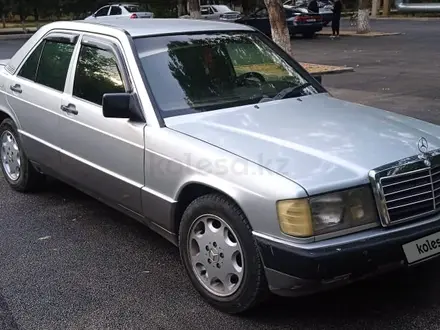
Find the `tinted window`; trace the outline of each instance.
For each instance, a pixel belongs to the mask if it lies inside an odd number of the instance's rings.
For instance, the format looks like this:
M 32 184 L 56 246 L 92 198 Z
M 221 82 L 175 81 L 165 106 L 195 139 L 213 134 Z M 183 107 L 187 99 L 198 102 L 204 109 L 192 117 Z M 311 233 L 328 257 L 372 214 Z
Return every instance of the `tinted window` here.
M 133 12 L 138 12 L 142 11 L 142 8 L 138 6 L 131 5 L 128 5 L 124 6 L 127 11 L 132 13 Z
M 51 41 L 46 41 L 41 56 L 36 78 L 36 82 L 63 92 L 70 62 L 75 45 L 73 44 L 63 43 Z
M 41 53 L 43 48 L 44 42 L 41 42 L 37 47 L 31 54 L 27 59 L 23 65 L 18 73 L 18 77 L 19 76 L 29 79 L 33 81 L 35 80 L 36 72 Z
M 81 48 L 75 75 L 73 91 L 73 95 L 79 98 L 101 105 L 102 103 L 102 96 L 106 93 L 120 93 L 125 92 L 120 72 L 117 65 L 116 57 L 112 52 L 88 46 L 82 46 Z
M 109 6 L 106 6 L 102 8 L 97 11 L 95 15 L 97 17 L 102 16 L 106 16 L 108 12 L 109 8 Z
M 189 35 L 162 36 L 143 38 L 136 38 L 135 42 L 142 66 L 156 102 L 164 117 L 197 112 L 214 110 L 257 103 L 275 98 L 295 97 L 314 94 L 320 91 L 318 86 L 298 71 L 295 63 L 286 61 L 277 50 L 257 33 L 245 33 L 238 32 L 222 33 L 218 32 Z
M 266 8 L 264 8 L 260 10 L 255 13 L 255 16 L 258 17 L 262 18 L 263 17 L 268 17 L 268 12 Z
M 209 15 L 210 13 L 208 8 L 202 8 L 201 11 L 201 15 Z
M 122 11 L 120 7 L 118 6 L 112 6 L 110 11 L 110 15 L 121 15 L 122 13 Z

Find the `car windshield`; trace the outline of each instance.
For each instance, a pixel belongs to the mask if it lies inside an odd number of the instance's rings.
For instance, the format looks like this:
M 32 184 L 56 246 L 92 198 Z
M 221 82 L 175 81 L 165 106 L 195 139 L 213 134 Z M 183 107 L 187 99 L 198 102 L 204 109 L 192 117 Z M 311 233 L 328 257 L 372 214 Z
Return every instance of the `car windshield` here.
M 323 88 L 307 75 L 294 61 L 283 59 L 279 51 L 257 33 L 249 32 L 222 32 L 185 35 L 175 35 L 135 38 L 135 45 L 137 49 L 142 67 L 156 103 L 163 117 L 167 117 L 198 112 L 216 110 L 291 97 L 295 97 L 323 92 Z

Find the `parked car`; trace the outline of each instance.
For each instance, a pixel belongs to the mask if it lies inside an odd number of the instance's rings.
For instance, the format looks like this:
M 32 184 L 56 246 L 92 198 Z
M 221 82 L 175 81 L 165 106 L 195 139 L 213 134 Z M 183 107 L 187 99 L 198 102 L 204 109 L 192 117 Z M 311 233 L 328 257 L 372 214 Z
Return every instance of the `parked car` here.
M 241 13 L 237 11 L 234 11 L 225 5 L 200 5 L 201 17 L 204 19 L 211 20 L 234 21 L 241 17 Z M 184 15 L 179 18 L 189 18 L 189 15 Z
M 333 14 L 333 2 L 330 0 L 320 0 L 322 1 L 317 1 L 319 9 L 319 14 L 321 15 L 323 23 L 323 26 L 327 26 L 332 20 Z M 289 6 L 300 10 L 308 9 L 309 1 L 305 0 L 298 0 L 293 3 L 291 0 L 288 0 L 284 2 L 284 6 Z
M 440 253 L 440 127 L 420 120 L 334 98 L 292 58 L 254 28 L 240 24 L 176 19 L 116 20 L 104 24 L 80 22 L 56 22 L 42 26 L 14 55 L 0 65 L 0 163 L 4 178 L 13 190 L 24 192 L 40 188 L 45 175 L 57 177 L 150 227 L 178 246 L 184 267 L 192 283 L 204 299 L 222 311 L 237 313 L 250 309 L 265 298 L 269 291 L 282 295 L 303 295 L 344 284 L 386 271 L 418 264 L 432 259 Z
M 322 21 L 322 17 L 318 14 L 312 12 L 304 8 L 298 9 L 284 4 L 284 9 L 288 27 L 290 35 L 292 36 L 300 34 L 307 38 L 311 38 L 314 37 L 315 33 L 321 31 L 323 26 Z M 256 28 L 260 31 L 268 36 L 271 36 L 271 27 L 268 12 L 266 7 L 263 7 L 254 12 L 235 21 L 238 23 L 248 25 Z
M 99 8 L 96 12 L 89 16 L 84 19 L 87 20 L 98 20 L 121 19 L 125 19 L 150 18 L 154 18 L 154 13 L 147 11 L 143 7 L 143 5 L 130 3 L 118 3 L 116 4 L 110 4 Z

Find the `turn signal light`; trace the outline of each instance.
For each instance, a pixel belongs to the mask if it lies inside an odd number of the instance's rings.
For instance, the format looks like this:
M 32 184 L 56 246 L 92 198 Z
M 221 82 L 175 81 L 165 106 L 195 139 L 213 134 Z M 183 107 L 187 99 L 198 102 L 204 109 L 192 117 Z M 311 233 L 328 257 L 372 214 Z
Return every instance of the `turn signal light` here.
M 288 235 L 300 237 L 308 237 L 313 235 L 313 229 L 311 213 L 309 203 L 307 199 L 296 199 L 294 200 L 286 200 L 278 201 L 276 205 L 279 223 L 280 225 L 281 231 Z

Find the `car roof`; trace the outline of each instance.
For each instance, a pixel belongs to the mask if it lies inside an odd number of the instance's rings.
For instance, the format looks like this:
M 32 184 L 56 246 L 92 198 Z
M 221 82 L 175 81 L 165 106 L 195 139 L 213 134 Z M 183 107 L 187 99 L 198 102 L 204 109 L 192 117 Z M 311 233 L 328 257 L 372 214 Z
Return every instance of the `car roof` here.
M 190 19 L 176 18 L 154 19 L 121 19 L 107 20 L 99 22 L 75 21 L 78 22 L 85 22 L 82 24 L 89 24 L 100 25 L 112 28 L 116 28 L 124 30 L 133 37 L 167 34 L 197 32 L 226 30 L 227 31 L 233 30 L 252 31 L 253 29 L 245 25 L 227 22 Z M 74 24 L 76 23 L 66 22 L 66 24 Z

